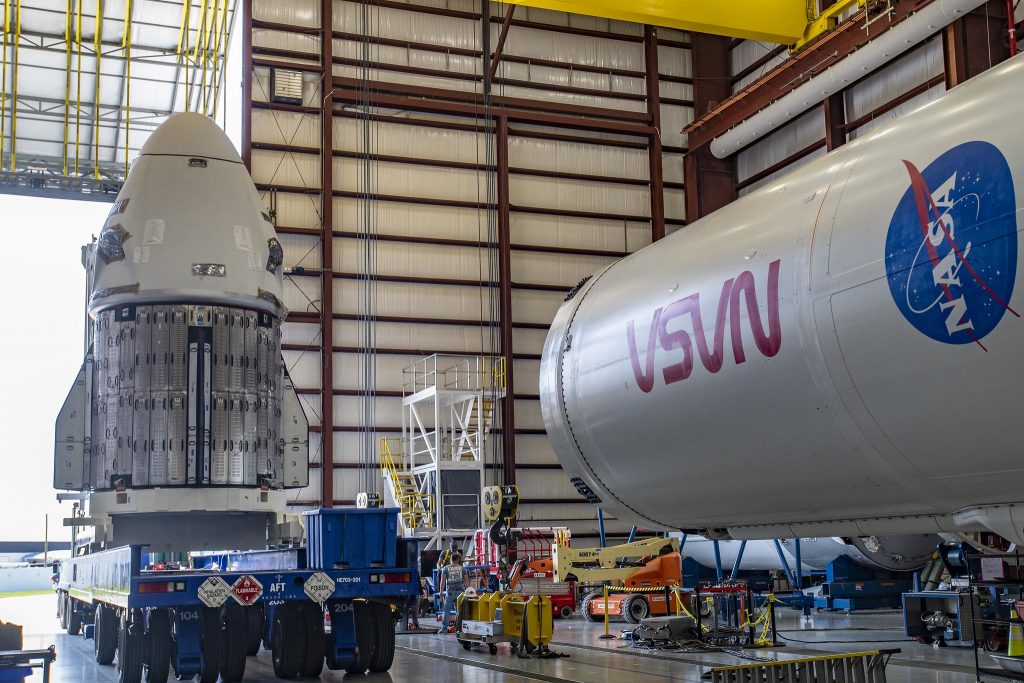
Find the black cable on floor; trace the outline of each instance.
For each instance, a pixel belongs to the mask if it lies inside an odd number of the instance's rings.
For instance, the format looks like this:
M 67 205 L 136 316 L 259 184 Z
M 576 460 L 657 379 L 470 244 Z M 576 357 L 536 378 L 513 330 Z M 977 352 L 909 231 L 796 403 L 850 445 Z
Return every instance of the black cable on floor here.
M 895 639 L 852 640 L 823 640 L 815 641 L 801 640 L 785 636 L 777 632 L 778 637 L 786 641 L 805 644 L 861 644 L 889 643 L 906 642 L 917 642 L 909 638 Z

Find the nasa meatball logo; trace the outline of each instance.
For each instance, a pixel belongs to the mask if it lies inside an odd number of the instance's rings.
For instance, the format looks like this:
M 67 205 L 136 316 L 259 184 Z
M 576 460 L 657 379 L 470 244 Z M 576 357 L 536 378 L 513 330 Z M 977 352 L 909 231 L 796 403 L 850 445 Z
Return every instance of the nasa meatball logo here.
M 1014 189 L 1010 169 L 1003 154 L 992 144 L 975 140 L 950 149 L 921 171 L 910 161 L 903 161 L 911 182 L 893 214 L 886 242 L 885 261 L 890 292 L 902 315 L 920 332 L 937 341 L 949 344 L 977 344 L 985 350 L 981 340 L 993 331 L 1007 312 L 1020 317 L 1009 305 L 1016 277 L 1018 243 Z

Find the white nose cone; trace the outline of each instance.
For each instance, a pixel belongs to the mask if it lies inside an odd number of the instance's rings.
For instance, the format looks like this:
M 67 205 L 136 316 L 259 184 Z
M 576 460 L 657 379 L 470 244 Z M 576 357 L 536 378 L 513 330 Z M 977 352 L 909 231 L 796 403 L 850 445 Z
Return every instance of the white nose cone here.
M 132 168 L 104 226 L 97 247 L 96 272 L 90 302 L 90 314 L 123 304 L 171 302 L 242 306 L 281 315 L 281 249 L 274 230 L 245 167 L 227 136 L 208 118 L 193 112 L 174 115 L 152 134 Z

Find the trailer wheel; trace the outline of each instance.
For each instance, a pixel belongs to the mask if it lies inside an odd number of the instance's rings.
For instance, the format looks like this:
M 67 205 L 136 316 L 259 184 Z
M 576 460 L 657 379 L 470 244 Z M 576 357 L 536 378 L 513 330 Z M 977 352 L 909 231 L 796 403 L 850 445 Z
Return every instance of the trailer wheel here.
M 149 612 L 148 627 L 145 637 L 146 641 L 146 653 L 143 672 L 145 683 L 166 683 L 170 669 L 171 651 L 172 647 L 169 610 L 163 609 L 154 609 Z
M 67 629 L 68 625 L 67 603 L 68 601 L 67 594 L 63 591 L 56 591 L 58 617 L 60 628 L 63 630 Z
M 302 640 L 302 630 L 293 604 L 286 603 L 275 606 L 271 632 L 271 645 L 273 666 L 275 674 L 278 678 L 287 679 L 294 678 L 298 675 L 302 657 L 305 649 Z
M 300 624 L 304 634 L 304 650 L 299 670 L 300 675 L 304 677 L 318 677 L 323 670 L 325 654 L 324 645 L 325 640 L 323 608 L 318 602 L 299 603 Z
M 496 655 L 498 651 L 497 645 L 492 643 L 488 645 L 489 654 L 494 655 Z
M 224 683 L 236 683 L 244 678 L 248 644 L 247 638 L 249 631 L 247 613 L 247 609 L 238 604 L 228 603 L 222 609 L 221 616 L 223 623 L 223 661 L 219 670 Z
M 141 613 L 137 610 L 124 610 L 121 615 L 118 632 L 117 659 L 116 671 L 118 683 L 137 683 L 141 682 L 145 643 Z
M 369 604 L 364 601 L 358 600 L 353 602 L 353 616 L 356 639 L 356 652 L 355 661 L 346 668 L 347 673 L 358 674 L 365 673 L 369 667 L 374 648 L 374 629 Z
M 625 598 L 622 603 L 621 612 L 626 622 L 632 624 L 637 624 L 649 615 L 650 608 L 646 598 L 640 594 L 634 594 Z
M 201 664 L 198 679 L 199 683 L 216 683 L 219 677 L 224 658 L 224 636 L 220 610 L 216 608 L 202 607 L 201 612 Z
M 75 609 L 75 600 L 65 592 L 63 605 L 64 604 L 63 621 L 67 621 L 64 627 L 67 634 L 74 636 L 80 634 L 82 623 L 82 613 Z
M 385 672 L 391 668 L 394 659 L 395 649 L 395 623 L 392 617 L 390 605 L 376 602 L 368 604 L 372 618 L 375 640 L 369 666 L 370 672 Z
M 603 594 L 603 590 L 595 590 L 586 594 L 583 599 L 581 605 L 581 609 L 584 616 L 591 622 L 598 622 L 603 621 L 603 616 L 597 615 L 592 615 L 589 610 L 590 603 Z
M 248 608 L 245 612 L 247 620 L 247 629 L 246 656 L 254 656 L 259 653 L 263 638 L 265 627 L 265 609 L 263 603 L 256 603 Z
M 564 619 L 568 619 L 572 617 L 574 610 L 572 606 L 568 605 L 563 605 L 559 612 L 560 617 Z
M 94 643 L 95 661 L 101 665 L 108 665 L 113 662 L 117 647 L 118 622 L 116 613 L 112 608 L 100 602 L 96 607 L 94 617 Z

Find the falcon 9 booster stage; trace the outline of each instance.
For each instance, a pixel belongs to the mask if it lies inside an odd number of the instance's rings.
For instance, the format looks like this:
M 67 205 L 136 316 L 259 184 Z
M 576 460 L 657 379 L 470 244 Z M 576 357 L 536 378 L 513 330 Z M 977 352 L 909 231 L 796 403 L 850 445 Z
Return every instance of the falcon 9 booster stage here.
M 284 490 L 308 484 L 308 425 L 281 359 L 282 287 L 282 248 L 243 163 L 225 134 L 208 118 L 190 113 L 172 116 L 146 141 L 95 242 L 83 248 L 92 324 L 88 332 L 86 358 L 56 423 L 54 487 L 90 492 L 88 523 L 97 525 L 96 539 L 117 545 L 145 542 L 154 550 L 263 547 L 285 505 Z
M 611 512 L 642 524 L 735 539 L 991 531 L 1024 543 L 1024 350 L 1024 301 L 1013 290 L 1021 268 L 1018 256 L 1024 147 L 1018 96 L 1024 84 L 1024 57 L 1016 57 L 953 89 L 935 101 L 813 162 L 597 273 L 571 293 L 558 312 L 545 343 L 540 378 L 543 417 L 554 449 L 578 491 Z

